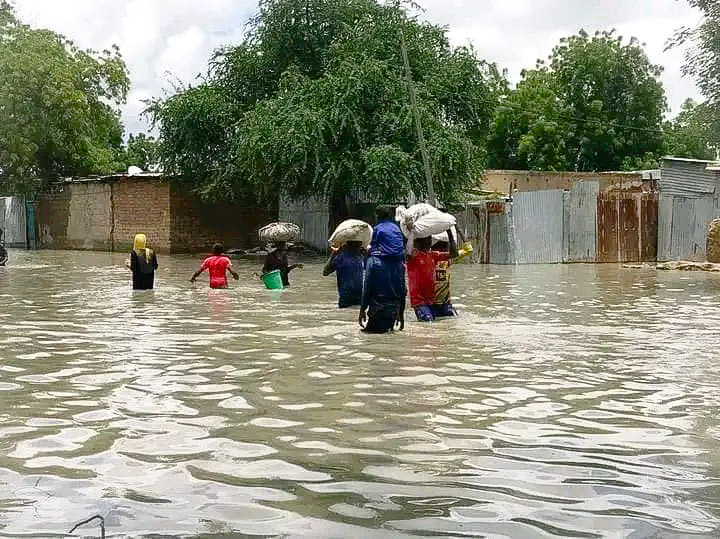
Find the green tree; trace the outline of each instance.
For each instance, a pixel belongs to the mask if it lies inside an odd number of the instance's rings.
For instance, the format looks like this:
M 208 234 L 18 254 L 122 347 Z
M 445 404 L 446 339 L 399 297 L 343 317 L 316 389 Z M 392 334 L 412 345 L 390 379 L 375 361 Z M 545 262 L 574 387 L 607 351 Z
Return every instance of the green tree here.
M 139 167 L 145 171 L 151 170 L 156 168 L 158 164 L 158 153 L 157 142 L 153 137 L 142 133 L 136 135 L 130 134 L 125 149 L 125 157 L 123 161 L 126 167 L 133 166 Z
M 662 131 L 663 114 L 667 108 L 663 87 L 659 80 L 661 68 L 651 64 L 642 47 L 633 38 L 627 44 L 612 32 L 597 33 L 591 37 L 585 31 L 563 40 L 553 50 L 548 62 L 538 61 L 535 69 L 523 72 L 521 81 L 497 110 L 488 144 L 489 166 L 497 168 L 511 168 L 584 171 L 618 170 L 626 159 L 661 151 L 663 142 Z
M 689 98 L 684 103 L 680 112 L 675 119 L 666 123 L 665 128 L 665 154 L 679 157 L 711 160 L 715 158 L 715 151 L 717 147 L 717 139 L 715 135 L 716 130 L 712 107 L 705 103 L 699 104 Z
M 48 30 L 32 29 L 18 21 L 10 5 L 4 0 L 0 4 L 0 190 L 6 193 L 21 193 L 32 196 L 42 187 L 35 179 L 53 180 L 59 177 L 116 171 L 119 164 L 117 160 L 122 143 L 122 129 L 118 108 L 125 99 L 129 84 L 126 67 L 117 49 L 100 53 L 80 49 L 64 37 Z
M 297 199 L 317 194 L 333 199 L 358 192 L 383 201 L 404 198 L 410 190 L 422 196 L 426 190 L 422 162 L 415 131 L 400 47 L 401 32 L 406 41 L 437 192 L 445 200 L 452 200 L 477 181 L 484 159 L 484 144 L 496 102 L 507 86 L 497 68 L 478 59 L 472 48 L 451 48 L 444 29 L 411 17 L 399 4 L 385 5 L 372 0 L 262 0 L 258 15 L 251 21 L 247 38 L 240 45 L 216 51 L 203 84 L 182 88 L 170 98 L 154 100 L 147 109 L 160 131 L 160 155 L 164 171 L 180 174 L 193 181 L 197 191 L 211 199 L 246 197 L 266 199 L 282 193 Z

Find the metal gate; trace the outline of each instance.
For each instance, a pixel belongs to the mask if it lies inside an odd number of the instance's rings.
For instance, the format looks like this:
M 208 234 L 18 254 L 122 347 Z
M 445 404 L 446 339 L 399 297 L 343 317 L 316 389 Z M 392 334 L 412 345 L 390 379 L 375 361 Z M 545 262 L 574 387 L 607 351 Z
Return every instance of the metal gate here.
M 597 206 L 597 223 L 598 229 L 597 262 L 625 262 L 656 261 L 657 254 L 658 193 L 622 192 L 598 193 Z

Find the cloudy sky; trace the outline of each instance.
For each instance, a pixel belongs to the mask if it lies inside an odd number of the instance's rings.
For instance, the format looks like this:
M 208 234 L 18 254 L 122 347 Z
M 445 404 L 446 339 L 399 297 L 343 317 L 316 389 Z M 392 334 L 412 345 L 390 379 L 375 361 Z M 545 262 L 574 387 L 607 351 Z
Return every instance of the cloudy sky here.
M 12 0 L 21 19 L 32 26 L 49 28 L 73 39 L 82 47 L 101 50 L 117 43 L 129 67 L 132 87 L 122 116 L 129 132 L 145 131 L 147 126 L 140 116 L 144 100 L 161 94 L 172 86 L 174 79 L 189 82 L 206 70 L 208 57 L 216 47 L 241 41 L 247 18 L 257 9 L 257 0 Z M 521 69 L 533 66 L 537 58 L 545 58 L 560 38 L 575 33 L 582 28 L 590 32 L 614 28 L 624 37 L 635 36 L 644 44 L 652 61 L 665 67 L 663 79 L 671 108 L 676 111 L 687 97 L 699 97 L 694 81 L 681 77 L 682 51 L 663 52 L 665 42 L 679 26 L 696 24 L 699 16 L 682 0 L 419 0 L 426 11 L 423 16 L 434 22 L 447 26 L 454 44 L 473 44 L 481 57 L 507 69 L 511 81 L 517 82 Z

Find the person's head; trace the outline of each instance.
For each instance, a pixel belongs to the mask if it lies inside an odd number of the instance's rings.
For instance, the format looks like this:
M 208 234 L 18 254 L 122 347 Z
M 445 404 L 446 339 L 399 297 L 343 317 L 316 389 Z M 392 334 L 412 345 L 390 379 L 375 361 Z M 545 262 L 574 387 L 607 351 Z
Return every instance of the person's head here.
M 147 242 L 146 235 L 144 234 L 136 234 L 134 238 L 133 245 L 133 249 L 138 251 L 142 250 L 146 248 Z
M 449 252 L 449 242 L 444 240 L 442 240 L 434 243 L 432 246 L 433 249 L 442 252 Z
M 430 236 L 428 237 L 415 239 L 413 244 L 415 249 L 425 251 L 430 250 L 432 245 L 432 237 Z
M 395 208 L 390 205 L 379 205 L 376 209 L 376 221 L 390 220 L 394 219 L 395 213 Z
M 352 253 L 358 253 L 363 250 L 364 245 L 362 241 L 350 241 L 345 244 L 344 249 L 349 252 Z
M 287 251 L 287 243 L 284 241 L 277 241 L 273 243 L 273 248 L 277 251 L 282 252 Z
M 212 251 L 213 255 L 217 256 L 223 254 L 224 250 L 224 248 L 223 244 L 219 243 L 215 243 L 212 248 Z

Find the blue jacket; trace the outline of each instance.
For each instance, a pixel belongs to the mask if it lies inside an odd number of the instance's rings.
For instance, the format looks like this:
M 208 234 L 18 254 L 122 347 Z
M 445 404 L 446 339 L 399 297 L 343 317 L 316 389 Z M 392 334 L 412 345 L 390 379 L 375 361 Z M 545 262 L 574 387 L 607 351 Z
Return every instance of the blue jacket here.
M 369 251 L 369 256 L 390 257 L 403 257 L 406 240 L 399 226 L 395 221 L 389 220 L 382 220 L 375 225 Z
M 339 307 L 342 308 L 360 304 L 361 300 L 363 285 L 363 277 L 365 261 L 364 251 L 357 253 L 351 253 L 343 250 L 333 258 L 329 269 L 336 272 L 339 298 Z
M 374 312 L 389 307 L 404 308 L 406 295 L 405 272 L 405 265 L 402 257 L 390 257 L 370 256 L 366 263 L 364 284 L 362 296 L 361 311 L 369 307 L 371 317 Z

